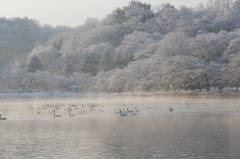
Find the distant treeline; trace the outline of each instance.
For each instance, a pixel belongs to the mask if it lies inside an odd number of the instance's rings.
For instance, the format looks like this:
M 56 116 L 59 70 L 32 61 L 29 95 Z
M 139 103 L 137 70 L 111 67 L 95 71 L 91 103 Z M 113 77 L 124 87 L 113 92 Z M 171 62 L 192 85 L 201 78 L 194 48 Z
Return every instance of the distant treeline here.
M 152 9 L 151 5 L 132 0 L 126 7 L 116 9 L 102 20 L 88 18 L 83 25 L 73 28 L 61 26 L 54 28 L 48 25 L 41 26 L 37 21 L 26 18 L 16 18 L 10 19 L 0 18 L 0 45 L 1 59 L 0 90 L 58 90 L 67 91 L 71 88 L 81 88 L 81 91 L 106 92 L 126 92 L 160 90 L 209 90 L 214 87 L 220 90 L 226 87 L 233 87 L 238 91 L 240 83 L 240 0 L 233 1 L 229 0 L 210 0 L 205 4 L 200 4 L 195 8 L 182 7 L 178 9 L 170 4 L 162 4 Z

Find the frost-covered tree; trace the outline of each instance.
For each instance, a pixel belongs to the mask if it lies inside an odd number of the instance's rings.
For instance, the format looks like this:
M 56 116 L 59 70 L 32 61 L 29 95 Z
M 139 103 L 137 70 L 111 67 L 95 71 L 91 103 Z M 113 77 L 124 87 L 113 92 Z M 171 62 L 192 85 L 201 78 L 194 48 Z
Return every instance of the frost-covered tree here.
M 129 65 L 125 70 L 126 74 L 127 74 L 126 79 L 127 88 L 130 88 L 127 90 L 133 92 L 134 90 L 149 91 L 157 87 L 157 85 L 154 81 L 152 76 L 154 71 L 154 65 L 157 64 L 155 60 L 153 59 L 149 59 L 145 60 L 140 60 L 132 62 Z
M 83 27 L 88 29 L 92 29 L 96 28 L 99 22 L 100 21 L 96 18 L 87 18 L 83 25 Z
M 134 51 L 134 50 L 136 47 L 136 45 L 130 44 L 126 47 L 127 46 L 119 47 L 117 48 L 115 52 L 115 56 L 113 61 L 114 63 L 114 67 L 121 68 L 123 68 L 127 66 L 130 61 L 133 61 L 134 57 L 133 55 Z
M 176 24 L 177 26 L 176 22 L 178 19 L 179 18 L 177 14 L 177 9 L 173 6 L 169 4 L 168 4 L 164 6 L 163 7 L 163 8 L 157 12 L 157 15 L 155 19 L 159 27 L 161 33 L 165 34 L 176 30 Z
M 207 7 L 208 11 L 214 13 L 219 14 L 223 14 L 224 12 L 225 11 L 231 9 L 232 1 L 233 0 L 208 0 L 207 5 Z
M 99 63 L 99 70 L 108 71 L 112 69 L 113 67 L 113 58 L 111 53 L 107 50 L 105 52 L 101 57 Z
M 147 22 L 145 21 L 149 20 L 154 17 L 154 14 L 151 9 L 151 5 L 150 4 L 142 3 L 138 1 L 131 1 L 128 6 L 123 7 L 123 11 L 125 12 L 125 16 L 127 20 L 132 21 L 136 21 L 142 23 Z
M 132 0 L 127 6 L 116 9 L 102 20 L 91 18 L 87 19 L 84 24 L 75 28 L 71 28 L 58 26 L 54 28 L 48 25 L 43 26 L 39 25 L 37 21 L 27 19 L 15 18 L 12 19 L 0 18 L 0 51 L 2 54 L 0 59 L 2 70 L 0 84 L 4 89 L 37 89 L 47 88 L 55 90 L 68 90 L 70 85 L 80 85 L 84 91 L 109 91 L 114 92 L 133 91 L 149 91 L 157 89 L 174 90 L 184 89 L 193 90 L 197 89 L 210 91 L 210 87 L 218 87 L 220 91 L 224 86 L 229 86 L 238 88 L 238 79 L 237 75 L 239 52 L 240 54 L 240 33 L 239 29 L 240 19 L 240 14 L 238 4 L 239 0 L 235 0 L 233 6 L 230 0 L 209 0 L 208 4 L 195 8 L 180 7 L 179 9 L 169 4 L 163 5 L 154 13 L 151 9 L 151 5 Z M 10 59 L 15 62 L 8 65 L 8 69 L 5 69 L 6 65 L 1 62 Z M 28 61 L 25 57 L 30 57 Z
M 192 89 L 190 90 L 199 89 L 200 91 L 203 89 L 207 89 L 205 90 L 210 91 L 210 87 L 213 86 L 215 81 L 217 82 L 217 80 L 213 79 L 219 75 L 220 75 L 220 69 L 213 64 L 210 64 L 192 57 L 186 56 L 174 56 L 169 58 L 165 58 L 162 62 L 161 67 L 162 68 L 161 75 L 160 77 L 165 85 L 163 88 L 167 89 Z
M 224 67 L 223 68 L 223 72 L 226 73 L 228 81 L 229 86 L 235 87 L 237 91 L 239 91 L 240 83 L 240 68 L 239 70 L 240 64 L 240 57 L 239 52 L 237 55 L 233 56 L 229 59 L 229 64 Z
M 180 31 L 181 32 L 172 32 L 168 34 L 166 34 L 164 38 L 160 43 L 159 50 L 158 48 L 157 53 L 161 56 L 167 57 L 179 55 L 190 55 L 192 50 L 191 49 L 190 45 L 189 45 L 193 39 L 187 36 L 187 35 Z
M 240 53 L 240 38 L 238 37 L 236 38 L 235 38 L 232 40 L 231 40 L 227 49 L 224 53 L 222 58 L 223 62 L 228 63 L 228 61 L 229 61 L 231 57 L 235 57 L 236 54 Z
M 134 60 L 140 60 L 150 58 L 156 52 L 158 45 L 159 41 L 162 39 L 162 35 L 157 33 L 153 34 L 151 34 L 147 32 L 138 31 L 134 31 L 132 34 L 126 35 L 120 46 L 115 50 L 115 57 L 114 61 L 115 67 L 124 68 L 130 62 Z
M 114 70 L 116 71 L 114 76 L 110 77 L 109 80 L 109 91 L 113 92 L 117 92 L 119 93 L 123 92 L 123 90 L 125 82 L 125 77 L 124 79 L 125 75 L 124 77 L 125 73 L 122 71 L 124 70 Z
M 81 36 L 77 37 L 79 38 L 79 45 L 86 47 L 90 46 L 94 44 L 107 43 L 111 44 L 111 45 L 116 47 L 117 46 L 120 44 L 125 34 L 125 29 L 119 26 L 111 26 L 107 25 L 109 26 L 100 26 L 95 29 L 93 29 L 84 33 L 81 33 Z
M 118 69 L 114 70 L 116 69 L 111 70 L 106 72 L 103 71 L 99 72 L 97 76 L 96 77 L 96 83 L 94 85 L 94 90 L 96 90 L 98 92 L 107 92 L 111 91 L 109 84 L 110 80 L 115 74 L 117 71 L 118 73 Z
M 229 44 L 229 40 L 225 32 L 221 32 L 223 33 L 215 34 L 216 33 L 202 34 L 198 35 L 192 43 L 193 53 L 195 56 L 201 60 L 208 62 L 208 63 L 212 61 L 218 61 L 222 58 L 223 54 L 227 49 Z
M 118 8 L 115 10 L 105 18 L 102 22 L 104 25 L 109 25 L 122 24 L 126 21 L 126 17 L 125 12 L 123 9 L 119 8 Z
M 14 73 L 21 72 L 25 70 L 26 66 L 26 57 L 23 57 L 16 59 L 12 65 L 11 66 L 11 71 Z
M 240 12 L 240 0 L 235 0 L 233 3 L 233 9 L 239 12 Z

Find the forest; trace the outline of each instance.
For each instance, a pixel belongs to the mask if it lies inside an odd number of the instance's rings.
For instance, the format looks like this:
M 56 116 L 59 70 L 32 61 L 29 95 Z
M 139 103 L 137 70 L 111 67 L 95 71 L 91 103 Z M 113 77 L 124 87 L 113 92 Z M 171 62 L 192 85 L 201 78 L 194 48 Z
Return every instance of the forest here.
M 69 91 L 73 88 L 77 88 L 84 92 L 124 92 L 184 90 L 193 91 L 209 91 L 213 88 L 221 92 L 225 88 L 234 88 L 237 92 L 240 88 L 240 0 L 210 0 L 205 4 L 200 4 L 194 8 L 181 7 L 177 8 L 170 4 L 162 4 L 154 6 L 137 1 L 130 1 L 128 5 L 114 10 L 103 19 L 89 18 L 81 25 L 74 28 L 63 26 L 53 27 L 49 25 L 41 25 L 38 21 L 27 18 L 8 18 L 0 17 L 0 90 L 22 90 L 45 91 Z

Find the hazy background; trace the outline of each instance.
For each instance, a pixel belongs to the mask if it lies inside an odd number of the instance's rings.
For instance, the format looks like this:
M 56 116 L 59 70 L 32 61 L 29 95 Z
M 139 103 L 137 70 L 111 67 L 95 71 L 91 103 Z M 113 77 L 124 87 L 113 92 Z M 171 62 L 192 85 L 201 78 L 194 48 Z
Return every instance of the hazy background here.
M 21 18 L 26 17 L 36 19 L 43 24 L 49 24 L 53 26 L 60 25 L 70 26 L 74 27 L 80 25 L 89 17 L 102 19 L 103 18 L 117 8 L 125 6 L 131 1 L 129 0 L 100 0 L 102 1 L 94 0 L 87 0 L 89 1 L 81 0 L 40 0 L 42 1 L 36 0 L 10 0 L 6 1 L 4 0 L 0 0 L 1 5 L 0 6 L 0 16 L 8 18 L 17 17 Z M 183 5 L 187 7 L 194 7 L 201 3 L 206 3 L 208 0 L 196 0 L 192 1 L 184 0 L 179 1 L 177 0 L 140 0 L 138 1 L 153 5 L 152 7 L 165 3 L 169 3 L 173 5 L 178 8 Z

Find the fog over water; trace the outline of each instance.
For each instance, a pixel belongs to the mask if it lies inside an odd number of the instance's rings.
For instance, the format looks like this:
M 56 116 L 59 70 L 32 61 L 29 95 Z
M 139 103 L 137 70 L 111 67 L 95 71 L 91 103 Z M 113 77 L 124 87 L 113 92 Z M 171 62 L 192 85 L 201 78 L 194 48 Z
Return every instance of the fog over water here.
M 12 100 L 11 102 L 1 102 L 0 107 L 1 116 L 8 119 L 0 121 L 0 158 L 29 158 L 33 159 L 42 158 L 63 158 L 61 159 L 79 158 L 158 158 L 162 159 L 169 158 L 173 159 L 178 158 L 183 158 L 188 159 L 192 158 L 211 159 L 231 158 L 235 159 L 240 155 L 239 151 L 240 145 L 240 127 L 238 123 L 240 116 L 239 99 L 209 99 L 193 98 L 195 99 L 183 98 L 131 97 L 101 97 L 89 98 L 70 99 L 41 99 L 37 100 L 33 99 Z M 122 116 L 118 113 L 119 109 L 126 113 L 126 116 Z M 169 111 L 170 106 L 174 111 Z M 130 110 L 133 110 L 133 116 Z M 55 111 L 55 118 L 53 111 Z

